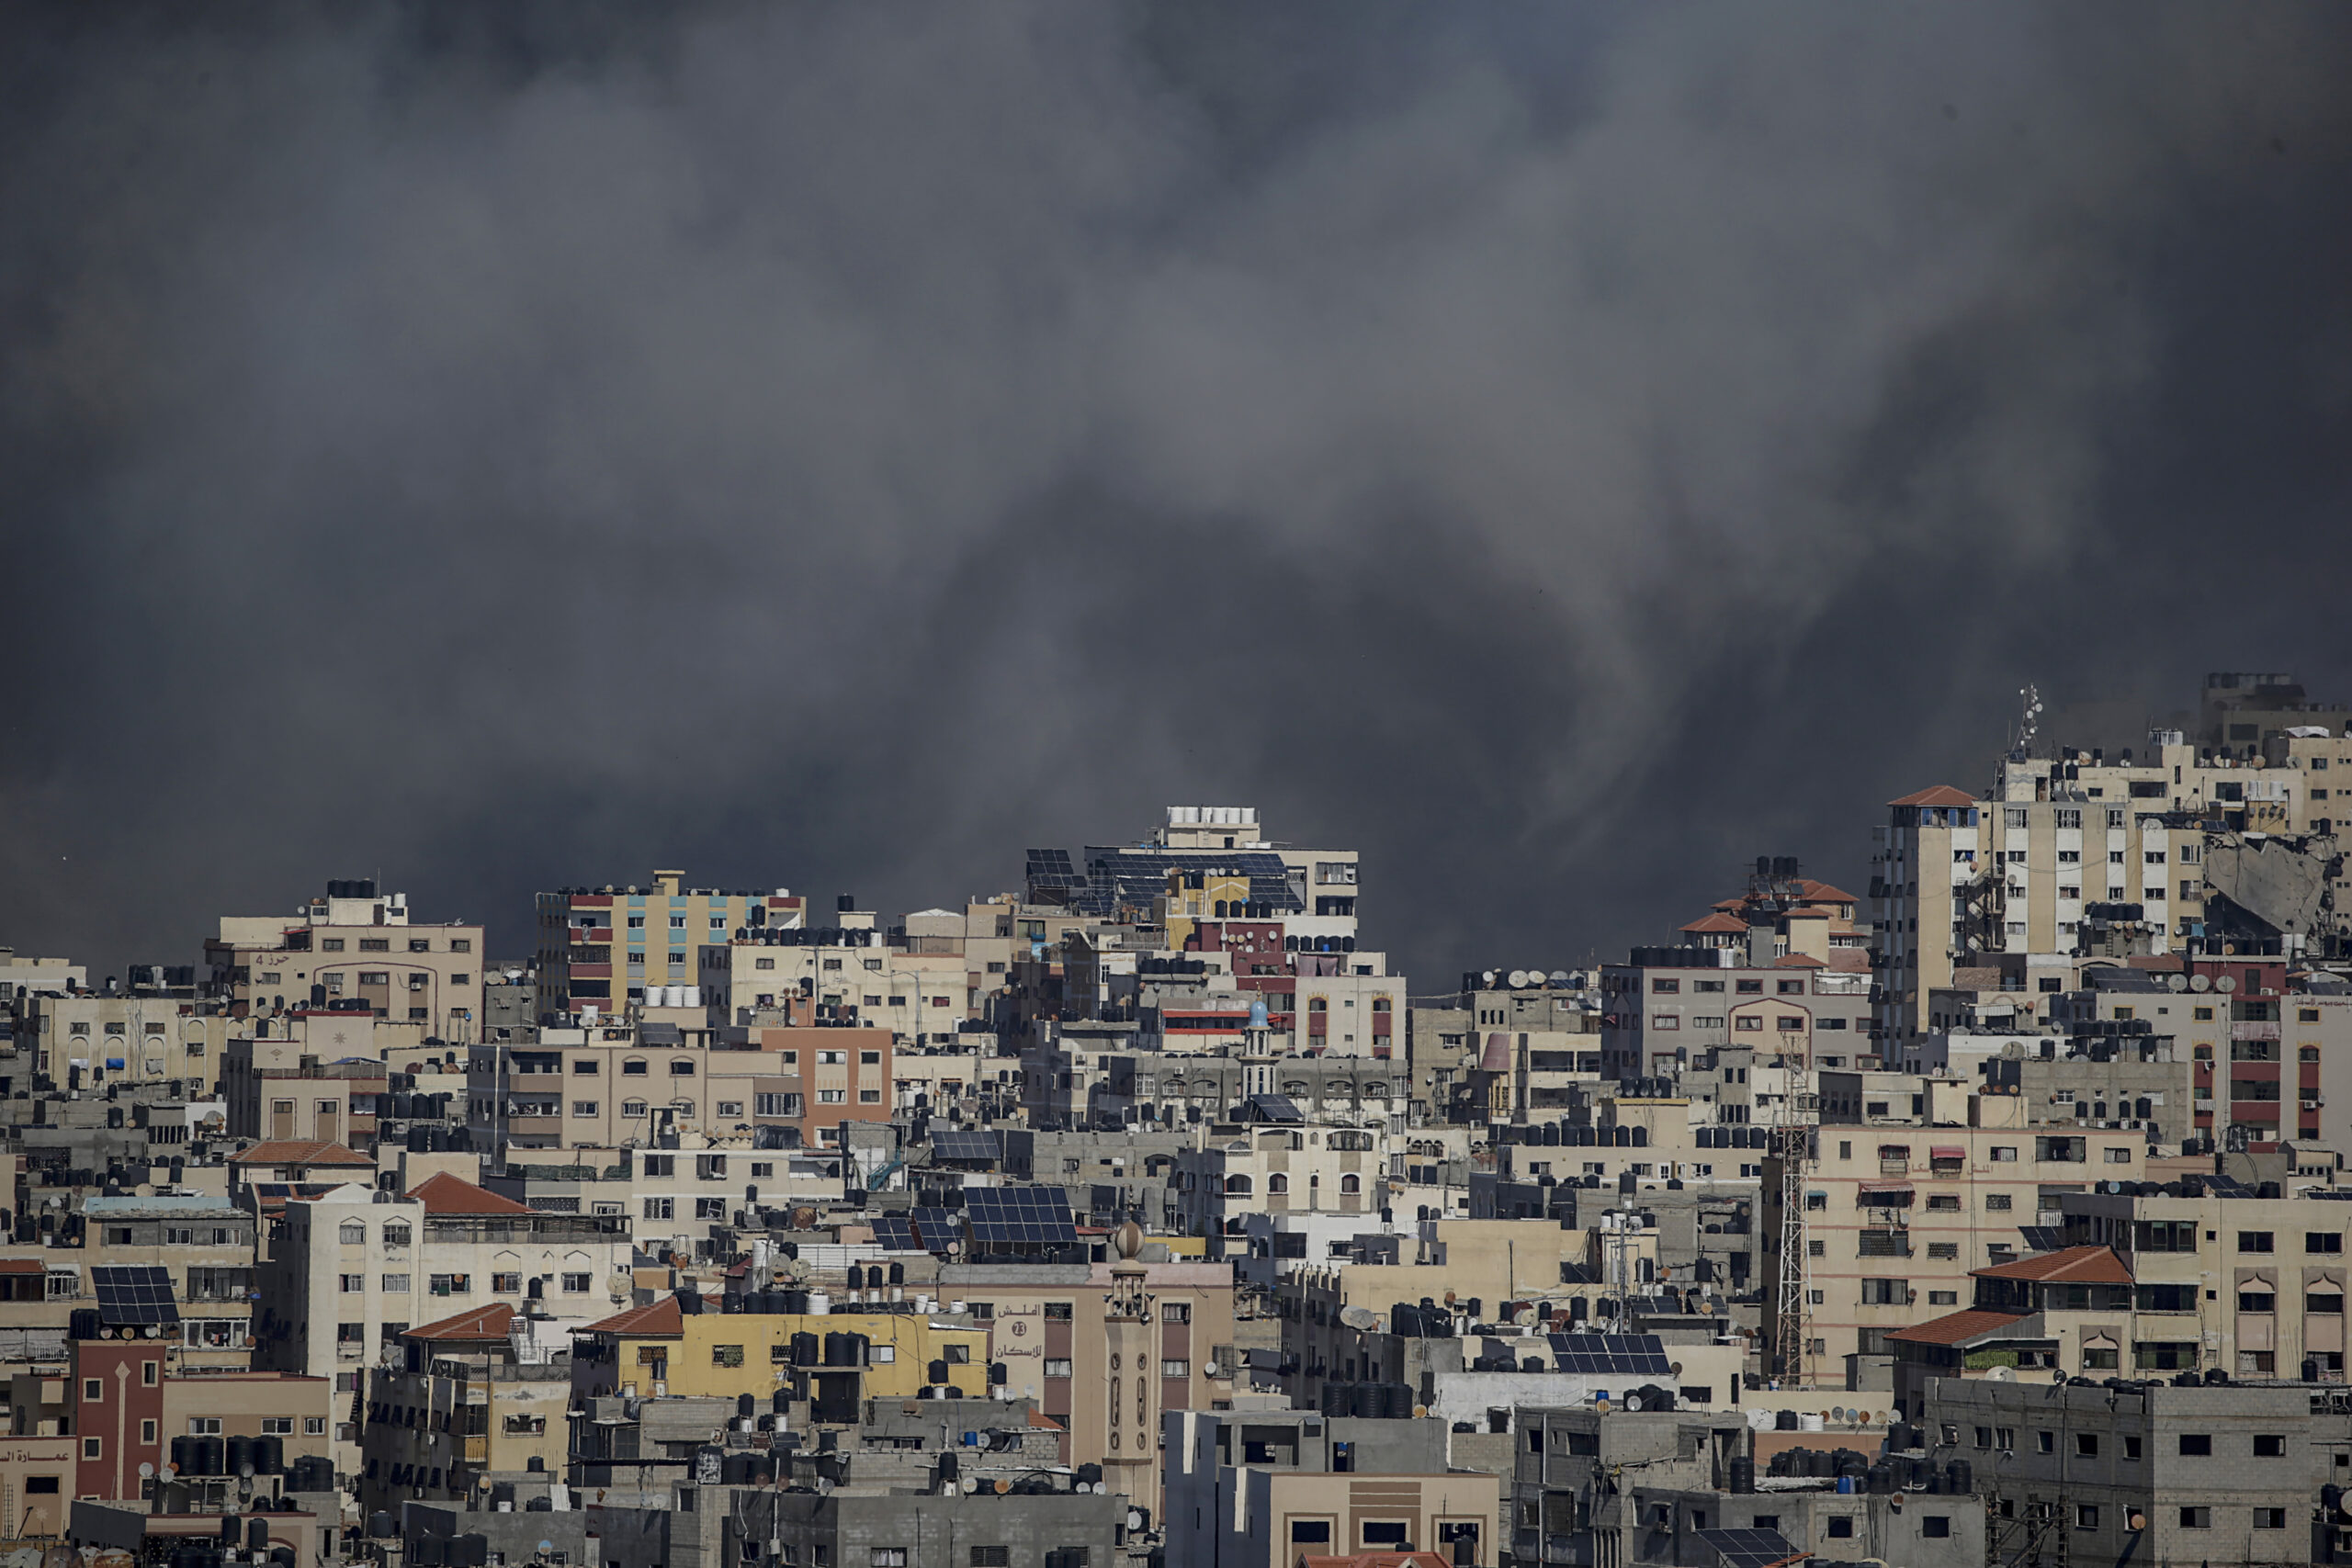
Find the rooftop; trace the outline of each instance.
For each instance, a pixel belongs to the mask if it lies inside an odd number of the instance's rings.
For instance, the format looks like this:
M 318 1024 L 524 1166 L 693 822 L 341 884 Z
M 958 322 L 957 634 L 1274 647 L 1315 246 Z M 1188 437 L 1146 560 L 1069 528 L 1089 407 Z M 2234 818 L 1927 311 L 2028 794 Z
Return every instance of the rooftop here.
M 373 1160 L 333 1140 L 292 1140 L 265 1142 L 230 1158 L 232 1166 L 265 1165 L 317 1165 L 373 1166 Z
M 2134 1279 L 2121 1258 L 2105 1246 L 2080 1246 L 1971 1271 L 1973 1277 L 2053 1283 L 2084 1283 L 2132 1284 Z

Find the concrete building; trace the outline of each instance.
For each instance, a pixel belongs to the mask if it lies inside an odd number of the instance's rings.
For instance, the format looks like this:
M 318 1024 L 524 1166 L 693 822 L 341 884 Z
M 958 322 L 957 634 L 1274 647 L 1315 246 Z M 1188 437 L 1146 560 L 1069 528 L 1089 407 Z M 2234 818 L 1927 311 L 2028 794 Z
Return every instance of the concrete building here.
M 1871 976 L 1833 969 L 1811 957 L 1790 956 L 1765 967 L 1729 968 L 1730 950 L 1682 947 L 1633 950 L 1632 963 L 1602 966 L 1601 1071 L 1609 1078 L 1672 1077 L 1706 1054 L 1739 1043 L 1781 1057 L 1785 1066 L 1845 1066 L 1870 1052 Z
M 569 1344 L 546 1326 L 503 1302 L 475 1307 L 399 1335 L 400 1361 L 368 1371 L 357 1495 L 362 1513 L 398 1508 L 409 1501 L 464 1505 L 489 1478 L 560 1474 L 565 1462 L 572 1379 Z
M 1170 1411 L 1163 1417 L 1161 1448 L 1166 1457 L 1167 1547 L 1170 1559 L 1208 1568 L 1287 1568 L 1301 1559 L 1432 1549 L 1450 1560 L 1456 1539 L 1469 1540 L 1468 1562 L 1494 1563 L 1502 1530 L 1498 1480 L 1493 1473 L 1452 1468 L 1445 1423 L 1433 1420 L 1326 1417 L 1301 1410 L 1230 1412 Z
M 2003 1561 L 2125 1561 L 2164 1568 L 2314 1562 L 2314 1503 L 2323 1483 L 2341 1484 L 2352 1458 L 2352 1415 L 2341 1392 L 2318 1400 L 2303 1387 L 2184 1387 L 2144 1382 L 2115 1386 L 2039 1386 L 1979 1379 L 1945 1379 L 1931 1385 L 1924 1422 L 1937 1453 L 1968 1460 L 1992 1509 L 1990 1549 Z
M 458 1042 L 471 1039 L 481 1007 L 482 929 L 478 924 L 419 924 L 412 922 L 405 894 L 379 895 L 372 880 L 330 883 L 326 893 L 300 905 L 294 917 L 222 917 L 218 935 L 204 943 L 209 990 L 240 1017 L 345 1002 L 362 1007 L 376 1018 L 417 1023 L 425 1032 Z
M 537 944 L 535 964 L 540 1010 L 566 1022 L 592 1010 L 599 1016 L 619 1018 L 632 1003 L 642 1005 L 658 987 L 665 999 L 669 988 L 698 986 L 701 970 L 698 950 L 706 944 L 729 942 L 738 930 L 797 928 L 804 923 L 806 899 L 780 887 L 772 893 L 685 887 L 682 870 L 656 870 L 650 887 L 571 888 L 537 895 Z

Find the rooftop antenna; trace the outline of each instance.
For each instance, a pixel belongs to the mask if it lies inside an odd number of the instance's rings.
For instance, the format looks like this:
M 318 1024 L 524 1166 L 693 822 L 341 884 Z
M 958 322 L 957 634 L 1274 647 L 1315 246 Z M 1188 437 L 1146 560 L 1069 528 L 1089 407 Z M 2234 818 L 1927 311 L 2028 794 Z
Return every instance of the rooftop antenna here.
M 2039 731 L 2039 718 L 2043 710 L 2043 705 L 2036 684 L 2030 682 L 2019 690 L 2021 707 L 2012 755 L 2020 761 L 2029 756 Z

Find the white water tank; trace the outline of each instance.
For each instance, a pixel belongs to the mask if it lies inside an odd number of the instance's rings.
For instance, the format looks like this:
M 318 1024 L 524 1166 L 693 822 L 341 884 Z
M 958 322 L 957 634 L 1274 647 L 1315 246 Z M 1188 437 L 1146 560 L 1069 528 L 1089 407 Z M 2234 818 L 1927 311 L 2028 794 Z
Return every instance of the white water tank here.
M 808 1294 L 808 1315 L 829 1315 L 831 1311 L 831 1299 L 828 1293 L 821 1292 L 813 1292 Z
M 697 986 L 687 986 L 683 987 L 684 995 L 683 1005 L 689 1008 L 697 1008 L 702 1006 L 701 987 Z

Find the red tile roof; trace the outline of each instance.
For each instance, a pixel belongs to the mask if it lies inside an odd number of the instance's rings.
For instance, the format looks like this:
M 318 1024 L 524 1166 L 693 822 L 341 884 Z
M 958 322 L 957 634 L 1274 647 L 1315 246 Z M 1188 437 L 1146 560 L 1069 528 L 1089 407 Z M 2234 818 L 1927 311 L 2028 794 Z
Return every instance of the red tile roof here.
M 526 1205 L 501 1196 L 447 1172 L 437 1173 L 409 1191 L 407 1197 L 423 1202 L 428 1214 L 523 1215 L 535 1213 Z
M 232 1166 L 325 1165 L 370 1167 L 375 1161 L 333 1140 L 290 1140 L 266 1142 L 231 1157 Z
M 1968 807 L 1977 804 L 1975 799 L 1965 792 L 1951 786 L 1939 785 L 1886 803 L 1893 807 Z
M 1717 933 L 1744 934 L 1749 930 L 1746 922 L 1727 913 L 1715 912 L 1679 927 L 1680 931 L 1690 933 Z
M 2024 1320 L 2021 1316 L 1999 1313 L 1970 1310 L 1943 1316 L 1886 1335 L 1887 1340 L 1940 1346 L 1957 1346 L 1983 1336 L 1997 1332 Z
M 1832 885 L 1809 879 L 1800 879 L 1799 884 L 1804 897 L 1809 901 L 1820 903 L 1859 903 L 1857 897 Z
M 406 1330 L 408 1337 L 443 1341 L 487 1342 L 506 1340 L 515 1312 L 511 1305 L 501 1303 L 477 1308 L 428 1325 Z
M 37 1258 L 0 1258 L 0 1274 L 17 1274 L 40 1275 L 46 1272 L 44 1260 Z
M 2109 1247 L 2093 1245 L 2066 1248 L 1971 1271 L 1973 1277 L 2047 1282 L 2132 1284 L 2133 1277 L 2123 1262 Z
M 678 1337 L 683 1335 L 683 1308 L 674 1295 L 664 1295 L 649 1305 L 633 1308 L 574 1331 L 639 1337 Z

